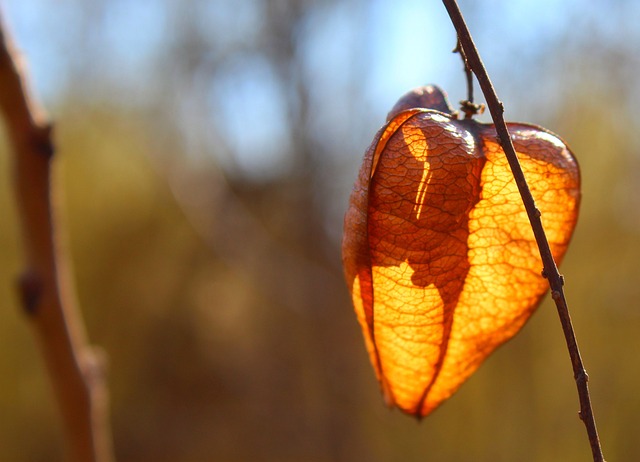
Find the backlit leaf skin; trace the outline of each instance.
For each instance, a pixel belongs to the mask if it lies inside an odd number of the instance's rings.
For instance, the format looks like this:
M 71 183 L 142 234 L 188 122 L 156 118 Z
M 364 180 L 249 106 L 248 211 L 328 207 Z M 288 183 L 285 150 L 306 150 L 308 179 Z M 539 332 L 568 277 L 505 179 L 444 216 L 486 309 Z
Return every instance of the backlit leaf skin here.
M 494 126 L 469 119 L 458 120 L 452 113 L 443 91 L 430 85 L 408 93 L 396 105 L 366 153 L 345 217 L 343 260 L 347 281 L 368 351 L 387 403 L 419 417 L 426 416 L 454 393 L 494 349 L 515 335 L 536 308 L 549 286 L 541 274 L 543 267 L 527 216 L 505 156 L 497 140 Z M 533 125 L 510 123 L 509 128 L 521 165 L 537 206 L 556 262 L 561 262 L 577 220 L 580 197 L 578 164 L 561 138 Z

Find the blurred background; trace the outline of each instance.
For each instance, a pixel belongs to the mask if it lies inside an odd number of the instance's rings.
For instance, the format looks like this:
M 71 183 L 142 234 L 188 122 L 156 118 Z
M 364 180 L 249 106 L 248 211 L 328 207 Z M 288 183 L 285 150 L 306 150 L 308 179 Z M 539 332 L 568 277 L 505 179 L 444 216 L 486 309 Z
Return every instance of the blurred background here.
M 452 53 L 456 36 L 440 1 L 292 0 L 183 1 L 173 0 L 26 0 L 2 2 L 4 16 L 29 62 L 32 82 L 56 124 L 55 184 L 58 213 L 75 272 L 78 296 L 92 342 L 104 348 L 109 357 L 112 424 L 118 462 L 288 461 L 585 461 L 590 456 L 570 364 L 554 306 L 547 299 L 520 334 L 496 352 L 454 397 L 421 423 L 384 407 L 342 277 L 339 249 L 344 209 L 363 154 L 397 97 L 415 86 L 435 82 L 447 90 L 454 105 L 466 96 L 460 58 Z M 608 460 L 639 460 L 640 366 L 638 354 L 640 323 L 640 173 L 639 3 L 629 0 L 583 2 L 569 1 L 459 1 L 510 120 L 540 124 L 561 135 L 575 151 L 583 171 L 583 200 L 580 221 L 563 267 L 569 305 L 587 369 L 604 452 Z M 20 238 L 12 196 L 7 143 L 2 141 L 0 156 L 0 461 L 62 461 L 63 453 L 58 415 L 31 331 L 18 305 L 14 284 L 21 267 Z

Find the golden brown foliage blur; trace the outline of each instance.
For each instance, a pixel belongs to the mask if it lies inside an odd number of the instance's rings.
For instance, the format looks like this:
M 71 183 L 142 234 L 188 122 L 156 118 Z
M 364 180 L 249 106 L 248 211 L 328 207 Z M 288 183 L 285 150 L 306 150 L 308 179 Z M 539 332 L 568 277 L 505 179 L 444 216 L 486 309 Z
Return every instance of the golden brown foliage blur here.
M 65 0 L 54 5 L 30 0 L 23 15 L 12 3 L 7 19 L 18 29 L 17 40 L 32 63 L 34 78 L 57 125 L 56 197 L 77 280 L 78 296 L 92 342 L 103 347 L 109 358 L 112 420 L 116 455 L 120 462 L 165 461 L 511 461 L 588 460 L 589 450 L 583 426 L 577 418 L 578 402 L 567 352 L 553 305 L 546 300 L 519 336 L 496 352 L 458 394 L 421 424 L 383 407 L 340 269 L 339 241 L 348 194 L 364 150 L 392 104 L 402 92 L 440 77 L 424 72 L 383 100 L 381 76 L 408 76 L 403 70 L 380 62 L 383 44 L 405 28 L 378 27 L 395 18 L 376 2 L 348 1 L 139 2 Z M 550 23 L 531 31 L 515 20 L 510 28 L 495 18 L 533 18 L 524 2 L 499 1 L 488 11 L 460 2 L 510 119 L 542 124 L 562 136 L 579 158 L 583 180 L 581 218 L 562 269 L 567 279 L 567 296 L 586 366 L 605 456 L 612 461 L 640 459 L 636 419 L 640 406 L 640 371 L 638 366 L 640 223 L 638 91 L 634 84 L 639 68 L 633 2 L 595 3 L 589 11 L 557 7 Z M 0 461 L 61 461 L 59 421 L 42 364 L 13 289 L 21 259 L 5 144 L 1 144 L 0 165 Z M 409 31 L 424 53 L 410 60 L 429 62 L 438 49 L 447 54 L 455 43 L 453 30 L 434 41 L 422 41 L 424 27 Z M 438 83 L 460 100 L 465 92 L 458 57 L 451 54 L 451 81 Z M 417 18 L 421 3 L 400 3 Z M 436 19 L 447 32 L 445 11 Z M 428 14 L 440 14 L 439 3 Z

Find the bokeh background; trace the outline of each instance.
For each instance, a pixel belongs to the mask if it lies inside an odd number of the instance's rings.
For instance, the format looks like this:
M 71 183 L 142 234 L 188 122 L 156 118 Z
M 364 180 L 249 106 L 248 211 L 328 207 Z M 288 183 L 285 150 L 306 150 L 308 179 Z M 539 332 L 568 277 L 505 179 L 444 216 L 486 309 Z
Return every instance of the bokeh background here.
M 292 0 L 183 1 L 177 0 L 5 0 L 3 13 L 29 63 L 33 85 L 56 123 L 55 189 L 60 221 L 76 277 L 77 292 L 91 340 L 109 354 L 112 421 L 116 454 L 119 462 L 290 461 L 585 461 L 590 457 L 569 361 L 554 306 L 547 299 L 517 338 L 500 348 L 449 402 L 421 423 L 383 406 L 342 277 L 339 248 L 344 210 L 363 152 L 399 95 L 425 82 L 442 85 L 455 103 L 466 95 L 452 27 L 440 1 Z M 637 417 L 640 413 L 640 180 L 640 91 L 637 82 L 640 71 L 640 3 L 633 1 L 566 1 L 464 0 L 460 3 L 510 120 L 534 122 L 560 134 L 573 148 L 581 164 L 584 185 L 581 218 L 563 269 L 569 303 L 586 366 L 605 454 L 609 461 L 640 460 Z M 22 262 L 6 141 L 0 144 L 0 461 L 60 461 L 63 457 L 60 424 L 32 333 L 18 305 L 14 284 Z

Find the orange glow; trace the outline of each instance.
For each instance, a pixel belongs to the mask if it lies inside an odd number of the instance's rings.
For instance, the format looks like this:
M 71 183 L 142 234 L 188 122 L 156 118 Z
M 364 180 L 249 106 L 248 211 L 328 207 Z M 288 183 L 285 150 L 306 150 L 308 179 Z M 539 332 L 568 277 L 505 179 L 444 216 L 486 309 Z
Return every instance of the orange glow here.
M 494 127 L 471 120 L 458 120 L 441 112 L 415 108 L 392 114 L 388 124 L 379 132 L 367 152 L 346 213 L 343 255 L 346 276 L 371 360 L 388 403 L 419 417 L 426 416 L 454 393 L 494 349 L 515 335 L 534 311 L 549 286 L 541 275 L 542 264 L 527 216 L 505 156 L 497 141 Z M 578 165 L 565 144 L 556 136 L 540 128 L 523 124 L 508 124 L 514 144 L 547 233 L 554 257 L 558 264 L 566 250 L 577 219 L 580 194 Z

